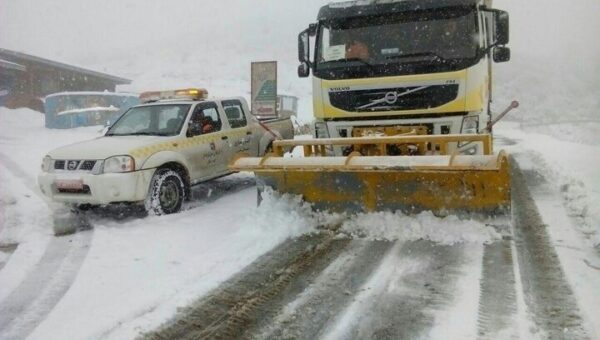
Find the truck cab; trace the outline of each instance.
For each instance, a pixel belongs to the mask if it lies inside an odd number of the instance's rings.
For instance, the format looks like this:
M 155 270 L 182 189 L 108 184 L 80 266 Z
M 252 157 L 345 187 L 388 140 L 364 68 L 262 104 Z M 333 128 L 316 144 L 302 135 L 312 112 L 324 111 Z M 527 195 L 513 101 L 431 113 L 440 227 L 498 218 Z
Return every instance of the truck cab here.
M 241 97 L 207 99 L 208 93 L 203 89 L 184 89 L 184 90 L 143 93 L 140 97 L 143 104 L 131 108 L 118 119 L 102 137 L 52 150 L 43 160 L 42 171 L 38 178 L 41 191 L 55 201 L 76 205 L 105 205 L 113 203 L 131 203 L 144 202 L 147 209 L 158 214 L 169 214 L 179 211 L 185 198 L 189 196 L 191 186 L 232 173 L 228 168 L 229 163 L 239 155 L 256 156 L 263 155 L 274 138 L 293 138 L 293 129 L 290 119 L 273 122 L 260 123 L 250 113 L 246 100 Z M 263 127 L 266 123 L 272 132 L 268 134 Z
M 356 137 L 377 134 L 392 135 L 409 133 L 418 134 L 473 134 L 481 132 L 491 119 L 490 104 L 492 100 L 492 63 L 509 61 L 511 51 L 503 45 L 508 44 L 508 16 L 506 12 L 491 8 L 491 0 L 406 0 L 402 1 L 354 1 L 329 4 L 321 8 L 316 22 L 299 34 L 299 77 L 307 77 L 312 70 L 316 138 Z M 470 150 L 460 150 L 471 153 L 478 152 L 476 146 Z M 310 41 L 315 41 L 312 54 Z

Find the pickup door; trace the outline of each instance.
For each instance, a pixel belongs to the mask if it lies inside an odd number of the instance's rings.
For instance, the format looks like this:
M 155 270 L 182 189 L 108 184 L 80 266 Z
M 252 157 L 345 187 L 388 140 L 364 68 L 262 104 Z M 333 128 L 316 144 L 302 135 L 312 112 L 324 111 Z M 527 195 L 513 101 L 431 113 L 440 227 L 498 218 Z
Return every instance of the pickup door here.
M 219 176 L 227 171 L 227 166 L 230 155 L 229 143 L 227 137 L 223 130 L 226 129 L 222 122 L 218 107 L 215 102 L 205 102 L 197 104 L 190 118 L 188 126 L 188 139 L 194 146 L 184 149 L 185 157 L 190 167 L 190 176 L 193 183 Z
M 257 141 L 255 137 L 253 139 L 252 130 L 249 126 L 249 122 L 247 118 L 247 111 L 241 101 L 236 99 L 229 100 L 224 100 L 221 102 L 225 115 L 230 127 L 228 134 L 231 153 L 230 162 L 237 153 L 245 153 L 253 156 L 257 149 Z

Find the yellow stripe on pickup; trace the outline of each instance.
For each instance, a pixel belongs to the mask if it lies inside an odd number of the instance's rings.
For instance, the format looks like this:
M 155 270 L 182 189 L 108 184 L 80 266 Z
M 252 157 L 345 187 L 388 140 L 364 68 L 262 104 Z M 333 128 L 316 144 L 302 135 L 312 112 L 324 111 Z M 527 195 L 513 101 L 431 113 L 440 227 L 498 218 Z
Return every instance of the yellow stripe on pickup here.
M 224 136 L 227 136 L 231 138 L 237 138 L 246 135 L 248 127 L 231 130 L 221 131 L 207 135 L 201 135 L 189 138 L 184 138 L 157 143 L 134 149 L 129 152 L 130 155 L 136 158 L 146 158 L 156 153 L 164 151 L 177 151 L 195 147 L 202 145 L 216 142 Z

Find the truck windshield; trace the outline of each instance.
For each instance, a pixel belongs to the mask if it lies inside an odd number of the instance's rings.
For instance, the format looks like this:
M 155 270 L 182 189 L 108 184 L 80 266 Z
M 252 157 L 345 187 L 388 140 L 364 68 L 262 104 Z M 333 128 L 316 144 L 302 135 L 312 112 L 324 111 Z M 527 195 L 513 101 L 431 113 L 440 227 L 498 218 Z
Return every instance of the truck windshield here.
M 451 70 L 466 61 L 476 60 L 479 43 L 476 15 L 473 9 L 464 9 L 441 10 L 410 13 L 391 14 L 374 17 L 365 17 L 332 21 L 321 23 L 316 58 L 316 73 L 325 77 L 346 74 L 350 78 L 356 71 L 373 75 L 420 73 Z M 365 74 L 356 74 L 356 76 L 365 76 Z
M 174 136 L 180 133 L 191 105 L 183 104 L 177 104 L 175 105 L 158 105 L 134 107 L 125 113 L 107 132 L 106 136 L 125 136 L 138 135 L 161 136 Z

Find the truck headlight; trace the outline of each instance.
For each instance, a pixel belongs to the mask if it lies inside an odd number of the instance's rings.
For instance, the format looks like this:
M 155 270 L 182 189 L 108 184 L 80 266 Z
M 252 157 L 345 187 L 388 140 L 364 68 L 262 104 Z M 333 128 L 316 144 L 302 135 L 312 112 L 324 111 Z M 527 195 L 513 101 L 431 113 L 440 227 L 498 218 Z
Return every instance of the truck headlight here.
M 478 134 L 479 132 L 479 116 L 467 116 L 463 118 L 462 126 L 461 130 L 462 134 Z
M 53 159 L 49 156 L 45 156 L 42 161 L 41 168 L 42 171 L 45 172 L 49 172 L 51 168 L 53 163 Z
M 119 173 L 130 172 L 135 170 L 135 160 L 130 156 L 115 156 L 109 158 L 104 161 L 103 170 L 104 173 Z

